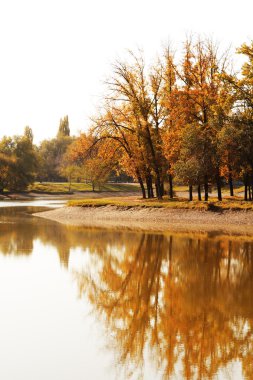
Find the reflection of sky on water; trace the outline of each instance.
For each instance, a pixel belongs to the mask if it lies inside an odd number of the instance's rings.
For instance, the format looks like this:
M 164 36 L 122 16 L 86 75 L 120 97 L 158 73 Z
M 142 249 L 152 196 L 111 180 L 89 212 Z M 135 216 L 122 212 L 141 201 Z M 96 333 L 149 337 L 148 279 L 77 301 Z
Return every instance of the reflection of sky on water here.
M 67 201 L 65 200 L 49 200 L 41 199 L 38 199 L 34 200 L 1 200 L 0 203 L 0 208 L 3 207 L 23 207 L 27 206 L 38 207 L 51 207 L 55 208 L 60 207 L 66 204 Z
M 53 222 L 31 216 L 25 213 L 40 210 L 41 203 L 37 208 L 18 208 L 18 213 L 13 208 L 0 210 L 0 218 L 4 223 L 0 224 L 0 378 L 6 380 L 59 380 L 80 379 L 126 380 L 133 370 L 132 380 L 136 380 L 140 374 L 147 380 L 167 378 L 174 379 L 209 378 L 204 375 L 213 371 L 208 368 L 212 362 L 214 379 L 251 379 L 253 343 L 252 333 L 253 315 L 252 293 L 253 289 L 253 244 L 245 241 L 215 238 L 171 236 L 67 227 Z

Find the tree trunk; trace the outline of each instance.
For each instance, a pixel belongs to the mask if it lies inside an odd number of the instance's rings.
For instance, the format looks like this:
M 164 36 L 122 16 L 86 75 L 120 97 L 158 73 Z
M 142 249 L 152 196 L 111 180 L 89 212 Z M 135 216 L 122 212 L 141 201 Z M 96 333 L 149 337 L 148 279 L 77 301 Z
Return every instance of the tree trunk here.
M 219 169 L 217 169 L 216 182 L 217 186 L 218 200 L 221 201 L 222 201 L 222 197 L 221 184 L 221 180 L 219 172 Z
M 152 176 L 149 174 L 147 174 L 146 179 L 146 184 L 147 188 L 148 198 L 153 198 L 154 196 L 153 191 L 152 180 Z
M 148 128 L 148 124 L 146 124 L 147 141 L 149 145 L 151 153 L 152 159 L 154 166 L 155 178 L 156 194 L 158 199 L 162 199 L 163 194 L 162 193 L 161 188 L 162 190 L 162 184 L 161 177 L 158 164 L 156 155 L 149 127 Z
M 228 179 L 230 191 L 230 196 L 234 196 L 233 181 L 231 170 L 230 166 L 228 167 L 229 169 L 229 175 Z
M 156 196 L 159 200 L 159 195 L 158 197 L 159 191 L 159 185 L 158 187 L 157 182 L 155 182 L 155 184 Z
M 150 177 L 146 176 L 146 185 L 148 198 L 151 198 L 151 194 L 150 185 L 149 178 Z
M 198 188 L 198 199 L 200 202 L 202 198 L 201 197 L 201 186 L 199 183 Z
M 137 178 L 141 188 L 143 199 L 146 199 L 146 193 L 143 181 L 138 171 L 137 174 Z
M 189 185 L 189 201 L 192 201 L 193 199 L 193 189 L 192 185 Z
M 151 198 L 154 198 L 154 192 L 153 188 L 152 177 L 151 178 L 151 190 L 150 188 L 151 192 Z
M 253 197 L 253 179 L 251 175 L 249 179 L 248 177 L 248 184 L 249 198 L 248 196 L 249 201 L 252 201 Z
M 164 188 L 164 181 L 162 181 L 161 184 L 160 188 L 161 186 L 161 196 L 164 196 L 165 193 Z
M 244 178 L 244 187 L 245 185 L 244 190 L 244 200 L 247 201 L 248 199 L 248 175 L 246 174 Z
M 159 172 L 156 172 L 156 180 L 155 184 L 156 188 L 156 194 L 158 199 L 162 199 L 161 185 L 160 176 Z
M 168 194 L 170 199 L 174 198 L 173 197 L 173 179 L 171 174 L 169 174 L 169 192 Z
M 205 201 L 208 201 L 208 178 L 209 177 L 205 176 L 204 185 L 204 191 L 205 197 Z

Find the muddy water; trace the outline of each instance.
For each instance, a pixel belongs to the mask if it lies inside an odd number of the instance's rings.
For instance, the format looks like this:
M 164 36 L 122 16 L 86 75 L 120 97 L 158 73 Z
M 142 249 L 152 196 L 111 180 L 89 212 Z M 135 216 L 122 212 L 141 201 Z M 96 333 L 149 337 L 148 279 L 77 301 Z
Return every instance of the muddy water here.
M 0 380 L 26 380 L 137 379 L 142 376 L 145 380 L 162 379 L 253 379 L 253 245 L 251 241 L 207 235 L 181 235 L 137 233 L 68 227 L 31 216 L 33 212 L 40 211 L 42 207 L 20 206 L 0 208 Z

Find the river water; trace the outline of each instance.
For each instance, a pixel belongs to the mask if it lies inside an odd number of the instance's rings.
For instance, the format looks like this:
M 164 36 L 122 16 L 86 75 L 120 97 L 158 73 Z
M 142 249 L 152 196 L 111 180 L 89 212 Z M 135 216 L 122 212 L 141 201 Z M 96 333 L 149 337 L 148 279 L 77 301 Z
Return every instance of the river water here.
M 253 379 L 253 241 L 238 238 L 213 235 L 182 235 L 138 233 L 123 231 L 69 227 L 32 216 L 33 212 L 42 210 L 44 206 L 54 206 L 43 202 L 39 204 L 14 203 L 0 208 L 0 379 L 7 380 L 93 380 L 143 379 L 147 380 L 166 379 Z

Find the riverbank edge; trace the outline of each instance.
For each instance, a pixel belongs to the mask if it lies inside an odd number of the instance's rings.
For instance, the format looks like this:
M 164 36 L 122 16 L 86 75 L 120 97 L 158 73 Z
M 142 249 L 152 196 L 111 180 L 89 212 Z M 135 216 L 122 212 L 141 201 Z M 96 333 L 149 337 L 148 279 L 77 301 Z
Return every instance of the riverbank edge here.
M 96 207 L 81 207 L 75 206 L 58 208 L 53 210 L 45 211 L 34 214 L 36 216 L 58 222 L 70 226 L 125 229 L 134 231 L 159 232 L 190 232 L 209 233 L 241 236 L 245 236 L 253 238 L 253 211 L 236 211 L 226 210 L 221 212 L 217 212 L 202 210 L 178 209 L 159 209 L 150 207 L 148 208 L 135 207 L 127 208 L 110 205 Z

